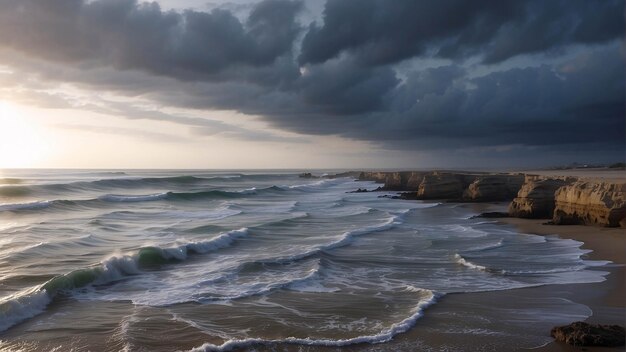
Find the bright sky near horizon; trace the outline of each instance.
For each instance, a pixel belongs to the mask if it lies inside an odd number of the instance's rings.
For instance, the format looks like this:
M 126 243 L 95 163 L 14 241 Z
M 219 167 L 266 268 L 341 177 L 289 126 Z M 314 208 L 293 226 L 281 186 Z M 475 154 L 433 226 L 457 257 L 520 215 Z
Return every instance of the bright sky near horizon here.
M 125 0 L 56 0 L 0 0 L 0 168 L 427 168 L 432 167 L 467 168 L 528 167 L 582 163 L 607 163 L 624 160 L 625 108 L 623 29 L 623 2 L 586 0 L 545 2 L 534 0 L 505 3 L 482 1 L 442 5 L 436 1 L 328 0 L 238 0 L 234 1 L 162 0 L 158 4 Z

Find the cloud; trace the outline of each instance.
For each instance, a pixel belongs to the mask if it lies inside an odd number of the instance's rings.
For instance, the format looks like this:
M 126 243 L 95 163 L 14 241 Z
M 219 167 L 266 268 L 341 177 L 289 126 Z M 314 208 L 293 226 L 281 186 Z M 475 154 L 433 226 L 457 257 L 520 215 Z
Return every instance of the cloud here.
M 119 135 L 144 139 L 152 142 L 163 143 L 178 143 L 187 141 L 184 137 L 171 134 L 148 131 L 138 129 L 110 126 L 100 126 L 84 124 L 54 124 L 55 127 L 68 130 L 75 130 L 92 133 Z
M 490 1 L 327 0 L 320 23 L 301 23 L 302 1 L 264 0 L 246 8 L 245 15 L 235 14 L 225 6 L 208 11 L 164 11 L 155 3 L 141 3 L 131 0 L 0 0 L 0 62 L 14 70 L 11 83 L 0 89 L 0 94 L 27 97 L 58 106 L 71 106 L 132 119 L 147 119 L 170 122 L 191 127 L 193 135 L 215 135 L 247 140 L 292 143 L 302 141 L 302 137 L 279 133 L 275 130 L 308 135 L 331 135 L 369 142 L 390 150 L 451 152 L 459 149 L 481 153 L 563 153 L 574 144 L 590 154 L 622 157 L 626 138 L 624 64 L 621 41 L 624 3 L 616 0 Z M 205 115 L 214 110 L 231 110 L 259 117 L 272 128 L 258 129 L 218 120 L 165 112 L 169 108 L 195 109 Z M 66 87 L 126 98 L 122 101 L 61 96 Z M 144 109 L 128 102 L 131 97 L 151 106 Z
M 187 10 L 181 13 L 172 11 L 163 12 L 157 3 L 140 3 L 136 0 L 112 0 L 108 1 L 64 0 L 53 1 L 31 0 L 1 0 L 0 5 L 0 41 L 3 45 L 42 59 L 89 67 L 101 65 L 123 70 L 135 69 L 155 74 L 190 80 L 218 78 L 219 73 L 231 67 L 244 66 L 262 66 L 270 64 L 280 56 L 290 53 L 293 42 L 300 30 L 299 24 L 295 22 L 295 16 L 302 7 L 300 2 L 285 0 L 265 0 L 256 4 L 244 24 L 228 10 L 215 9 L 210 12 Z
M 470 54 L 480 53 L 488 63 L 499 62 L 520 54 L 537 53 L 575 43 L 600 43 L 622 37 L 624 29 L 624 2 L 619 0 L 556 0 L 547 2 L 543 0 L 511 1 L 487 0 L 472 1 L 456 0 L 397 0 L 393 1 L 377 0 L 327 0 L 322 25 L 312 24 L 304 38 L 301 54 L 299 58 L 301 64 L 321 63 L 348 52 L 366 65 L 383 65 L 408 59 L 432 50 L 435 55 L 448 58 L 458 58 Z

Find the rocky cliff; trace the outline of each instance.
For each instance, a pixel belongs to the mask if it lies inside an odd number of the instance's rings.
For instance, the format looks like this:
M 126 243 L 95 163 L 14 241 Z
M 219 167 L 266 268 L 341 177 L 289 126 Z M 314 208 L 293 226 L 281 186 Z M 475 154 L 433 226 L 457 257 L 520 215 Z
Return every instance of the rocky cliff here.
M 555 207 L 552 221 L 556 224 L 573 224 L 596 225 L 615 227 L 621 226 L 626 227 L 626 183 L 597 182 L 585 181 L 578 181 L 560 188 L 555 193 Z
M 501 174 L 503 175 L 495 174 L 496 175 L 478 176 L 467 188 L 463 194 L 463 199 L 474 201 L 492 201 L 511 200 L 516 196 L 521 187 L 524 182 L 524 175 L 520 174 L 513 175 Z
M 509 200 L 513 198 L 523 183 L 523 175 L 490 174 L 434 171 L 430 172 L 361 172 L 358 180 L 367 181 L 373 181 L 385 184 L 381 189 L 414 192 L 417 199 L 442 199 L 480 201 Z
M 466 186 L 466 175 L 449 173 L 434 172 L 429 174 L 424 175 L 421 182 L 418 187 L 416 195 L 418 199 L 460 199 Z
M 475 202 L 482 201 L 499 201 L 512 199 L 508 210 L 511 217 L 552 219 L 555 224 L 592 224 L 606 226 L 619 226 L 626 227 L 626 182 L 613 182 L 598 180 L 580 180 L 574 177 L 567 177 L 509 174 L 491 174 L 432 171 L 434 172 L 406 171 L 402 172 L 361 172 L 358 177 L 359 180 L 383 183 L 383 190 L 414 192 L 405 194 L 404 199 L 442 199 L 458 201 L 462 200 Z
M 422 182 L 423 176 L 428 172 L 406 171 L 402 171 L 400 172 L 360 172 L 358 179 L 361 181 L 372 181 L 384 184 L 383 189 L 385 190 L 408 191 L 417 191 L 421 182 Z
M 555 193 L 559 188 L 575 181 L 575 178 L 555 177 L 548 177 L 532 175 L 526 175 L 522 186 L 516 196 L 510 204 L 508 210 L 510 216 L 524 218 L 543 218 L 547 219 L 552 218 L 555 205 Z

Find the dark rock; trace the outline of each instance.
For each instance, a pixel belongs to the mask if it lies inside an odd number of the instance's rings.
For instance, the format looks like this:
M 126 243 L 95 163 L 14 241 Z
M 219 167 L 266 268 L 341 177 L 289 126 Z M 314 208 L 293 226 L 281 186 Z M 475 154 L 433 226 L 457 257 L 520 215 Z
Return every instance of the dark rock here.
M 346 177 L 358 179 L 358 178 L 361 173 L 360 171 L 346 171 L 348 172 L 344 172 L 335 174 L 322 175 L 323 178 L 331 179 L 342 178 Z
M 551 331 L 551 336 L 557 341 L 564 342 L 571 345 L 582 346 L 603 346 L 608 347 L 621 346 L 625 346 L 625 328 L 618 325 L 593 325 L 583 322 L 576 322 L 569 325 L 558 327 L 554 327 Z
M 345 192 L 348 193 L 364 193 L 371 192 L 366 189 L 358 188 L 357 190 L 353 191 Z
M 509 217 L 509 214 L 506 212 L 485 212 L 478 215 L 470 217 L 472 218 L 505 218 Z
M 417 194 L 416 192 L 403 192 L 401 193 L 400 193 L 396 196 L 395 196 L 391 198 L 397 199 L 410 200 L 414 200 L 418 199 Z

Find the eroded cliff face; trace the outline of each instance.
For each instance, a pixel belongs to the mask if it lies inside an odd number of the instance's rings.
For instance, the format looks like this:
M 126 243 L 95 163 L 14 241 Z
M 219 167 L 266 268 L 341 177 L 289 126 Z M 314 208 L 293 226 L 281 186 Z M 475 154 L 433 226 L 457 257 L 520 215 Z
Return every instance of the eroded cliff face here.
M 459 199 L 462 197 L 464 189 L 464 176 L 459 174 L 434 172 L 424 176 L 417 190 L 417 199 Z
M 556 224 L 573 224 L 596 225 L 611 227 L 616 227 L 620 226 L 620 221 L 624 226 L 626 218 L 626 183 L 595 182 L 587 181 L 578 181 L 560 188 L 555 193 L 555 207 L 552 221 Z
M 508 208 L 509 216 L 524 218 L 539 218 L 552 219 L 555 224 L 577 224 L 626 227 L 626 181 L 622 183 L 578 180 L 574 177 L 561 177 L 514 174 L 493 174 L 442 172 L 361 172 L 358 179 L 384 183 L 383 189 L 388 190 L 415 192 L 415 196 L 409 199 L 437 200 L 441 199 L 459 201 L 499 201 L 513 199 Z
M 517 175 L 498 175 L 478 176 L 467 188 L 464 192 L 463 197 L 464 199 L 474 201 L 500 201 L 513 199 L 517 194 L 524 182 L 524 175 L 519 174 Z
M 386 190 L 409 191 L 417 191 L 420 184 L 426 172 L 408 171 L 403 171 L 399 172 L 361 172 L 359 176 L 359 180 L 364 181 L 372 181 L 385 184 L 382 188 Z
M 516 196 L 510 204 L 508 209 L 509 215 L 513 217 L 547 219 L 552 218 L 555 205 L 555 192 L 560 188 L 575 181 L 575 178 L 557 177 L 546 177 L 534 175 L 526 175 L 522 186 Z
M 375 181 L 384 184 L 383 189 L 388 190 L 415 192 L 415 199 L 438 199 L 482 201 L 507 200 L 512 199 L 517 193 L 523 182 L 523 175 L 493 174 L 478 174 L 432 171 L 434 172 L 362 172 L 359 176 L 359 180 Z

